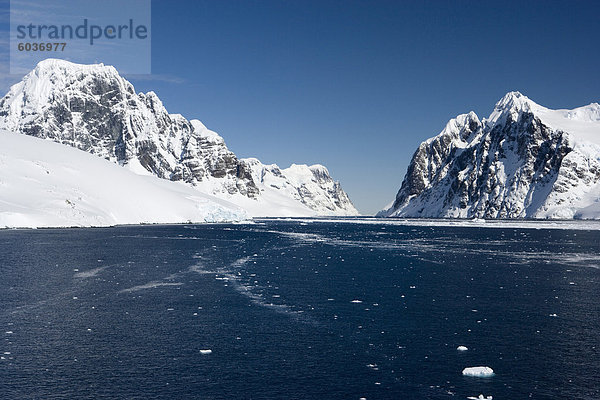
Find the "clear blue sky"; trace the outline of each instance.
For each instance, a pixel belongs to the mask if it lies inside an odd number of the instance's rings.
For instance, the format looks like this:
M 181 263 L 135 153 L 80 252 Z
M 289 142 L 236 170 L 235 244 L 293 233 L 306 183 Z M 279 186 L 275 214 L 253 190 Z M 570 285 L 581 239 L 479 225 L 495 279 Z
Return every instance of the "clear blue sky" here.
M 497 100 L 510 90 L 519 90 L 540 104 L 553 108 L 569 108 L 600 101 L 600 52 L 597 45 L 600 34 L 600 1 L 307 1 L 220 1 L 176 1 L 158 0 L 152 2 L 152 75 L 147 79 L 131 79 L 138 91 L 155 90 L 169 111 L 200 120 L 222 135 L 238 157 L 253 157 L 285 167 L 291 163 L 323 163 L 339 181 L 362 213 L 374 213 L 393 200 L 411 157 L 420 142 L 438 133 L 452 116 L 472 110 L 486 118 Z M 15 77 L 2 79 L 3 85 Z

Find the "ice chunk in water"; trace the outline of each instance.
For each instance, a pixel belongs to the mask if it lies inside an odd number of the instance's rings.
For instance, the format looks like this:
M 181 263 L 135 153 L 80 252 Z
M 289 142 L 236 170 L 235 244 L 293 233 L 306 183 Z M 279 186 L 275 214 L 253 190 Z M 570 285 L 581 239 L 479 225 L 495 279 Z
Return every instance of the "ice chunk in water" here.
M 199 351 L 201 353 L 199 354 L 207 355 L 212 353 L 212 350 L 210 349 L 203 349 Z
M 466 376 L 479 377 L 489 377 L 494 376 L 494 372 L 492 368 L 485 366 L 480 366 L 476 367 L 469 367 L 465 368 L 462 372 L 462 374 Z
M 465 346 L 461 345 L 459 346 L 458 346 L 456 350 L 459 351 L 466 351 L 469 349 Z
M 494 398 L 490 395 L 491 396 L 485 396 L 482 394 L 481 393 L 478 397 L 470 396 L 472 397 L 467 397 L 467 399 L 472 400 L 491 400 Z

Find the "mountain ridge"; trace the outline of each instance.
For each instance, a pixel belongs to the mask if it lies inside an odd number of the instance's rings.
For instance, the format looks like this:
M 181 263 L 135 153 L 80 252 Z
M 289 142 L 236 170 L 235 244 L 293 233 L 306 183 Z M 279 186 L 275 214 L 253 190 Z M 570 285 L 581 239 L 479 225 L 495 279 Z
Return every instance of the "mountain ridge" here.
M 0 100 L 0 128 L 58 142 L 96 155 L 121 165 L 139 174 L 150 174 L 173 181 L 181 181 L 200 190 L 248 208 L 254 216 L 358 215 L 358 213 L 339 183 L 333 180 L 326 169 L 315 168 L 316 176 L 310 166 L 304 166 L 303 181 L 282 178 L 287 190 L 282 191 L 256 178 L 287 170 L 264 165 L 255 159 L 241 159 L 228 149 L 223 138 L 196 119 L 188 120 L 181 115 L 169 113 L 154 92 L 136 93 L 132 84 L 122 77 L 114 67 L 101 64 L 83 65 L 55 59 L 43 60 Z
M 412 157 L 400 189 L 392 206 L 381 211 L 378 216 L 390 217 L 507 218 L 600 218 L 600 105 L 596 103 L 570 110 L 552 110 L 539 105 L 518 92 L 510 92 L 497 102 L 490 116 L 480 121 L 474 112 L 462 114 L 451 120 L 439 134 L 422 142 Z

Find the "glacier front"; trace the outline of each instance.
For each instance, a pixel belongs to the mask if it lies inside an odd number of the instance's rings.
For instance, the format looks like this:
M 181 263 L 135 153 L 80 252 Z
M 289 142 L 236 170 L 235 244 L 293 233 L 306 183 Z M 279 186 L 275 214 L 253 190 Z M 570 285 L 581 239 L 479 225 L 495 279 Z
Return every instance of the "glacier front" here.
M 91 226 L 108 226 L 120 224 L 159 223 L 193 223 L 242 221 L 251 218 L 244 210 L 223 200 L 202 193 L 180 182 L 172 182 L 152 176 L 141 176 L 108 161 L 76 149 L 46 140 L 0 130 L 0 228 L 25 228 Z

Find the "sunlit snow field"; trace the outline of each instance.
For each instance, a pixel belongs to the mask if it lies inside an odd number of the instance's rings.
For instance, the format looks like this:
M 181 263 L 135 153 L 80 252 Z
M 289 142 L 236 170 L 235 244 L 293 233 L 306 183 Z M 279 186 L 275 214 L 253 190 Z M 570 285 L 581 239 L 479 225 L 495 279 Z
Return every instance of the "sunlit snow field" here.
M 302 220 L 262 220 L 247 224 L 140 226 L 88 229 L 0 230 L 0 398 L 59 398 L 344 399 L 463 399 L 481 394 L 498 399 L 600 399 L 600 229 L 596 222 L 501 223 L 436 221 Z M 462 376 L 464 367 L 491 366 L 496 374 L 488 378 Z

